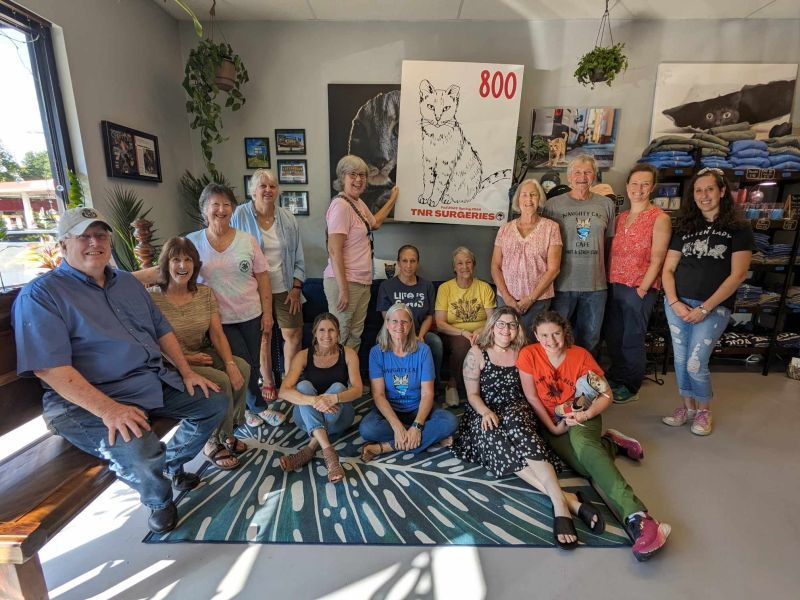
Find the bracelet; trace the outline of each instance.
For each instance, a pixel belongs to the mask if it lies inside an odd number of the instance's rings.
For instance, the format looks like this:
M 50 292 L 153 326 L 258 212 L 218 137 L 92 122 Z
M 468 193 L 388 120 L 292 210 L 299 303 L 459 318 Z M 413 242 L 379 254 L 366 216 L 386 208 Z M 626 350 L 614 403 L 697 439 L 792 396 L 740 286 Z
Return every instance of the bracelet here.
M 679 302 L 679 299 L 676 299 L 676 300 L 668 304 L 669 308 L 670 307 L 676 303 Z
M 237 366 L 235 362 L 236 361 L 231 360 L 230 361 L 226 361 L 226 363 L 224 364 L 228 365 Z
M 335 394 L 336 404 L 340 404 L 339 394 L 337 393 Z

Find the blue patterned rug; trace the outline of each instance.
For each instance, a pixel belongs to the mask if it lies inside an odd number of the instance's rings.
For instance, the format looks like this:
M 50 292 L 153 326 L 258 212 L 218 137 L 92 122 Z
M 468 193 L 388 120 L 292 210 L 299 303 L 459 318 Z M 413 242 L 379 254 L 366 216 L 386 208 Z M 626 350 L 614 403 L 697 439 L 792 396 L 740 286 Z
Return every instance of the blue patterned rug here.
M 367 464 L 358 459 L 358 450 L 363 443 L 355 427 L 335 443 L 346 473 L 345 483 L 329 484 L 321 453 L 304 469 L 286 474 L 279 467 L 279 456 L 295 451 L 307 442 L 307 435 L 289 421 L 279 428 L 243 428 L 239 433 L 251 448 L 241 456 L 242 465 L 238 470 L 224 471 L 205 463 L 200 486 L 178 499 L 180 522 L 173 531 L 163 535 L 147 534 L 144 542 L 281 543 L 415 545 L 451 545 L 553 547 L 552 508 L 549 499 L 514 476 L 497 479 L 480 466 L 460 461 L 447 449 L 431 449 L 416 456 L 406 453 L 386 454 Z M 581 490 L 604 514 L 607 525 L 604 535 L 593 535 L 578 519 L 574 519 L 582 545 L 600 547 L 630 545 L 628 537 L 597 494 L 584 479 L 562 474 L 560 484 L 571 491 Z M 373 404 L 367 396 L 355 402 L 356 424 Z

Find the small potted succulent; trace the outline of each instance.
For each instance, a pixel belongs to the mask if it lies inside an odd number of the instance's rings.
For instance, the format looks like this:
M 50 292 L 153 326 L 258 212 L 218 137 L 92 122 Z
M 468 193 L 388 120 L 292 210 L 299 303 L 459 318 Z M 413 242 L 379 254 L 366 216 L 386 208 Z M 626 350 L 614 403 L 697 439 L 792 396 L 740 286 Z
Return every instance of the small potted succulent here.
M 624 43 L 618 43 L 608 47 L 598 46 L 580 58 L 578 65 L 573 75 L 581 85 L 589 85 L 594 88 L 594 83 L 605 82 L 609 87 L 618 74 L 626 70 L 629 64 L 627 56 L 623 53 Z

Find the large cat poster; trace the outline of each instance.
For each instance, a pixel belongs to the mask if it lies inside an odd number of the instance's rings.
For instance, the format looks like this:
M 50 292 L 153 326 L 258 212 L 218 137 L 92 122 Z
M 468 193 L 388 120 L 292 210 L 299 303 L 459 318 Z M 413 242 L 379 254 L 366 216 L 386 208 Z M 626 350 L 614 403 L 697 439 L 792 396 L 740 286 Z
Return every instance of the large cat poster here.
M 651 125 L 651 139 L 664 135 L 677 134 L 689 135 L 698 131 L 743 122 L 749 122 L 759 139 L 791 133 L 791 115 L 798 68 L 798 64 L 661 63 L 658 70 Z
M 507 221 L 509 206 L 508 191 L 511 185 L 522 88 L 523 65 L 414 61 L 403 61 L 401 85 L 400 118 L 398 145 L 397 183 L 401 191 L 394 212 L 395 220 L 477 225 L 497 227 Z

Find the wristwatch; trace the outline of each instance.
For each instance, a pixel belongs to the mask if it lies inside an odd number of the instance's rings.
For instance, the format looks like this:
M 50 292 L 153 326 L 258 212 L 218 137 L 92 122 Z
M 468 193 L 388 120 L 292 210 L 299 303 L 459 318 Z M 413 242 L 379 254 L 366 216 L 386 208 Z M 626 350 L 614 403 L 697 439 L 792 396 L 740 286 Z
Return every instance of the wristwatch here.
M 411 426 L 417 429 L 421 432 L 424 428 L 424 424 L 416 421 L 414 421 Z
M 703 316 L 707 316 L 709 312 L 703 305 L 704 304 L 702 304 L 697 307 L 700 311 Z

